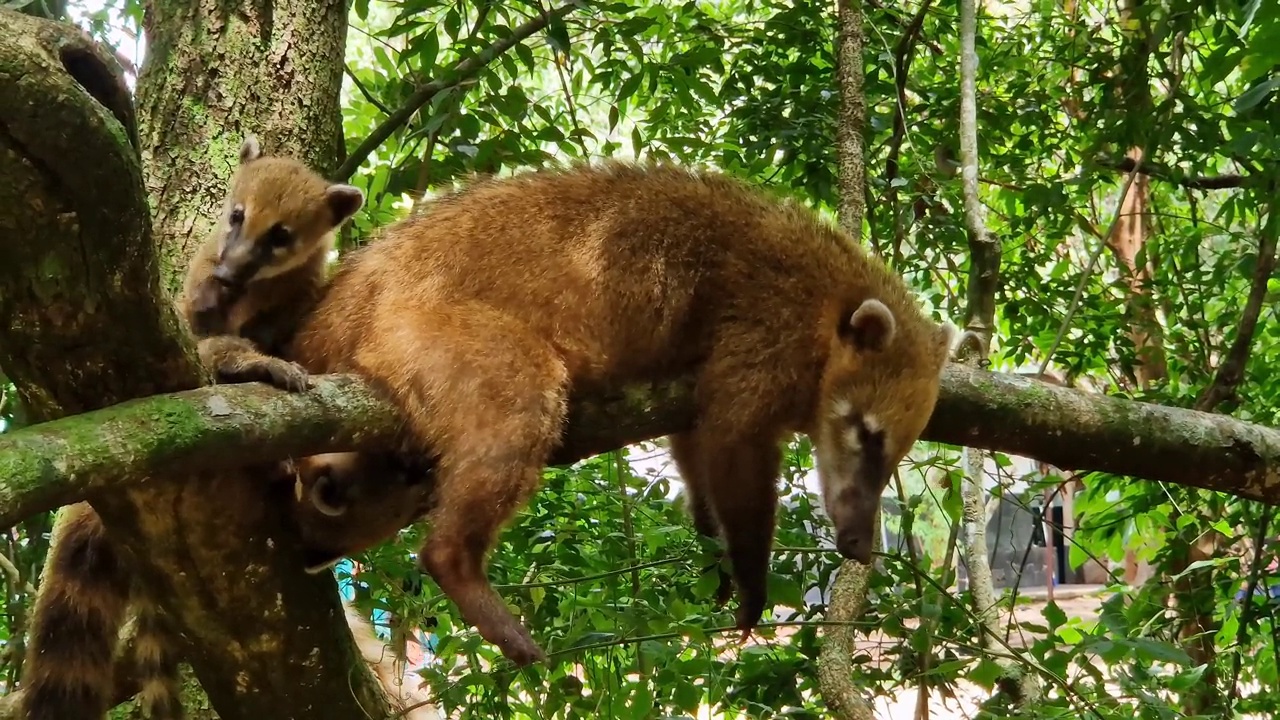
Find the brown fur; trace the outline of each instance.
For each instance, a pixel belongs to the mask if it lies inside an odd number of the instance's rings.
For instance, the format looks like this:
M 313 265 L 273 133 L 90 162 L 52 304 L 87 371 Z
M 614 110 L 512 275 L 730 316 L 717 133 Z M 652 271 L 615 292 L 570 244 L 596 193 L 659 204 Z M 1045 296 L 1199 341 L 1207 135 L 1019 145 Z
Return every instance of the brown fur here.
M 327 281 L 326 266 L 336 229 L 362 207 L 364 195 L 353 186 L 329 183 L 297 159 L 262 155 L 257 141 L 251 135 L 241 147 L 240 164 L 232 179 L 217 228 L 191 259 L 181 299 L 182 313 L 197 338 L 200 358 L 221 382 L 263 381 L 284 389 L 299 391 L 307 389 L 305 369 L 280 357 L 302 317 L 312 309 L 323 293 Z
M 117 633 L 128 605 L 129 587 L 126 572 L 97 515 L 87 503 L 82 502 L 66 507 L 55 520 L 44 576 L 36 596 L 27 656 L 20 685 L 25 689 L 19 713 L 28 720 L 65 720 L 69 718 L 101 718 L 113 699 L 112 657 L 115 651 Z
M 386 229 L 384 238 L 346 257 L 324 297 L 299 330 L 289 355 L 312 372 L 355 372 L 375 380 L 405 414 L 410 450 L 438 453 L 436 500 L 420 562 L 480 633 L 521 666 L 544 656 L 524 627 L 511 615 L 485 577 L 485 557 L 500 531 L 538 487 L 543 467 L 563 431 L 568 393 L 695 373 L 697 424 L 672 442 L 699 529 L 724 537 L 739 593 L 738 626 L 748 632 L 764 612 L 781 440 L 791 431 L 807 432 L 816 439 L 827 506 L 842 554 L 869 563 L 873 512 L 891 470 L 916 440 L 931 414 L 951 335 L 925 317 L 901 280 L 844 234 L 799 205 L 777 202 L 726 177 L 667 167 L 637 167 L 613 163 L 482 182 Z

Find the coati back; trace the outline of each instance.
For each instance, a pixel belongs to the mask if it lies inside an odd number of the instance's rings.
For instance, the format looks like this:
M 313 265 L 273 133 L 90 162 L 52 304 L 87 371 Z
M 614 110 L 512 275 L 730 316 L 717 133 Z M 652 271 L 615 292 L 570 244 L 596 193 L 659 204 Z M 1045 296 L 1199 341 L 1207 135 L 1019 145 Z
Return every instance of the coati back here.
M 408 447 L 437 453 L 436 498 L 419 561 L 480 634 L 520 666 L 544 655 L 485 579 L 486 555 L 501 528 L 536 490 L 549 454 L 561 440 L 568 394 L 693 374 L 697 419 L 671 441 L 699 530 L 723 536 L 739 595 L 738 626 L 748 633 L 763 614 L 782 440 L 788 432 L 805 432 L 815 439 L 824 498 L 842 556 L 870 562 L 873 513 L 891 472 L 921 433 L 934 407 L 954 328 L 929 321 L 900 279 L 843 233 L 798 204 L 776 201 L 727 177 L 670 167 L 608 163 L 479 182 L 384 230 L 383 238 L 345 257 L 326 294 L 295 336 L 289 356 L 312 372 L 352 372 L 370 378 L 405 415 Z
M 360 208 L 364 196 L 352 186 L 329 184 L 300 162 L 286 158 L 263 157 L 256 139 L 249 137 L 241 147 L 239 167 L 232 181 L 219 227 L 191 261 L 181 301 L 182 314 L 198 337 L 201 360 L 223 381 L 263 380 L 286 389 L 303 390 L 307 374 L 298 366 L 268 354 L 284 347 L 299 321 L 324 291 L 324 262 L 336 228 Z M 176 720 L 184 715 L 179 696 L 177 639 L 163 612 L 148 596 L 130 587 L 130 577 L 95 512 L 83 501 L 64 509 L 58 517 L 44 577 L 36 597 L 29 649 L 24 669 L 22 711 L 30 720 L 101 718 L 113 703 L 113 657 L 126 609 L 132 603 L 137 615 L 136 653 L 142 711 L 153 720 Z M 314 473 L 297 479 L 289 466 L 263 468 L 283 481 L 295 481 L 292 511 L 308 565 L 335 559 L 389 535 L 427 510 L 421 489 L 410 487 L 427 475 L 422 469 L 411 475 L 387 458 L 375 467 L 356 466 L 332 484 L 328 475 Z M 336 470 L 351 465 L 338 461 Z

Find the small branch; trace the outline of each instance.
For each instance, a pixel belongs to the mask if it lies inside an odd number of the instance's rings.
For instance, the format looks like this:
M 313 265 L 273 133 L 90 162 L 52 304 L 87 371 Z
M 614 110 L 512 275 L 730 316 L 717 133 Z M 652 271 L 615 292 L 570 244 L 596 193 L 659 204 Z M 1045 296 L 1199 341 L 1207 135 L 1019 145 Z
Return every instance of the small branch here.
M 1130 157 L 1119 159 L 1103 157 L 1097 161 L 1100 166 L 1112 170 L 1129 173 L 1136 171 L 1149 177 L 1174 183 L 1184 188 L 1208 190 L 1213 189 L 1230 189 L 1243 187 L 1251 181 L 1248 175 L 1230 174 L 1211 176 L 1180 176 L 1178 172 L 1163 165 L 1147 160 L 1139 162 Z
M 843 560 L 837 570 L 831 593 L 826 621 L 831 624 L 823 628 L 817 668 L 821 694 L 833 717 L 873 720 L 874 716 L 870 702 L 862 695 L 858 686 L 849 680 L 856 675 L 852 661 L 855 651 L 856 629 L 855 620 L 862 615 L 866 607 L 873 566 Z M 880 551 L 879 512 L 873 521 L 877 530 L 873 536 L 873 551 Z
M 839 105 L 836 130 L 838 201 L 837 214 L 840 225 L 856 239 L 861 239 L 863 222 L 866 209 L 863 205 L 867 191 L 864 143 L 864 133 L 866 126 L 866 103 L 864 95 L 863 39 L 861 0 L 838 0 L 837 75 L 839 91 Z
M 370 154 L 397 130 L 406 124 L 415 113 L 438 94 L 474 77 L 492 61 L 513 47 L 547 26 L 550 18 L 566 15 L 580 3 L 574 0 L 568 4 L 529 20 L 513 30 L 508 37 L 496 42 L 478 53 L 457 63 L 448 74 L 448 79 L 437 79 L 419 86 L 401 106 L 387 116 L 351 153 L 331 178 L 335 181 L 341 182 L 350 178 Z
M 892 181 L 900 176 L 900 159 L 901 147 L 906 135 L 905 113 L 908 73 L 919 33 L 932 0 L 923 0 L 916 14 L 905 28 L 894 51 L 894 73 L 896 97 L 889 148 L 885 171 L 886 187 L 886 206 L 892 215 L 891 255 L 896 263 L 904 232 L 901 211 L 898 205 L 898 188 Z
M 905 31 L 909 26 L 907 21 L 905 21 L 894 12 L 889 11 L 880 0 L 865 0 L 867 6 L 873 9 L 886 13 L 892 21 Z M 943 57 L 947 54 L 940 45 L 927 39 L 922 39 L 922 44 L 926 46 L 936 57 Z
M 1268 284 L 1276 266 L 1278 223 L 1275 208 L 1268 210 L 1268 218 L 1262 231 L 1251 289 L 1237 327 L 1237 334 L 1225 358 L 1219 367 L 1210 386 L 1198 398 L 1194 408 L 1203 411 L 1212 411 L 1223 401 L 1233 396 L 1244 377 L 1258 320 L 1267 294 Z
M 1002 249 L 998 240 L 993 240 L 987 230 L 984 210 L 979 193 L 979 175 L 976 78 L 978 63 L 976 48 L 977 20 L 977 0 L 960 0 L 960 152 L 962 187 L 970 253 L 970 265 L 966 308 L 965 333 L 971 340 L 972 352 L 968 353 L 976 369 L 986 362 L 995 328 L 995 298 L 998 288 Z M 965 471 L 961 484 L 964 547 L 975 614 L 979 617 L 979 645 L 988 653 L 993 652 L 1001 632 L 986 536 L 987 510 L 984 501 L 987 453 L 975 447 L 964 447 Z M 1013 703 L 1020 708 L 1033 703 L 1040 694 L 1039 684 L 1033 674 L 1020 673 L 1017 667 L 1005 662 L 1002 666 L 1001 687 L 1011 687 Z
M 384 114 L 388 115 L 392 112 L 376 98 L 372 94 L 362 82 L 358 78 L 350 68 L 344 64 L 343 68 L 344 72 L 367 101 L 373 105 Z
M 838 221 L 859 242 L 865 217 L 870 206 L 866 204 L 868 188 L 865 153 L 866 105 L 863 64 L 864 30 L 863 0 L 837 0 L 836 69 L 839 98 L 836 135 L 837 151 Z M 823 633 L 817 667 L 819 693 L 836 720 L 872 720 L 874 712 L 852 671 L 856 634 L 853 628 L 841 626 Z M 825 614 L 828 619 L 838 623 L 857 619 L 866 609 L 872 566 L 844 560 L 838 569 L 830 601 Z M 873 551 L 880 548 L 879 511 L 874 516 Z

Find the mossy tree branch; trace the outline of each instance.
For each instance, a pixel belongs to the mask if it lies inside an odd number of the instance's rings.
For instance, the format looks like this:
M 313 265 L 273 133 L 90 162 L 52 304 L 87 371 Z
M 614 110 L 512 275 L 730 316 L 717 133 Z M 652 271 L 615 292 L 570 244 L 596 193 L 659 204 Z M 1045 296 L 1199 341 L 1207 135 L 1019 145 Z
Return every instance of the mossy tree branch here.
M 228 469 L 236 464 L 309 453 L 384 445 L 391 440 L 397 416 L 364 382 L 349 376 L 323 376 L 308 394 L 289 394 L 256 384 L 215 386 L 138 400 L 0 435 L 0 509 L 0 526 L 114 487 L 145 485 L 175 469 L 198 465 L 211 471 Z M 975 370 L 954 363 L 944 372 L 942 396 L 923 439 L 1031 457 L 1067 470 L 1094 470 L 1221 491 L 1280 505 L 1280 431 L 1219 415 L 1085 393 L 1018 376 Z M 668 385 L 638 386 L 609 397 L 575 398 L 569 430 L 553 461 L 565 463 L 632 443 L 682 430 L 689 424 L 693 407 L 687 382 Z

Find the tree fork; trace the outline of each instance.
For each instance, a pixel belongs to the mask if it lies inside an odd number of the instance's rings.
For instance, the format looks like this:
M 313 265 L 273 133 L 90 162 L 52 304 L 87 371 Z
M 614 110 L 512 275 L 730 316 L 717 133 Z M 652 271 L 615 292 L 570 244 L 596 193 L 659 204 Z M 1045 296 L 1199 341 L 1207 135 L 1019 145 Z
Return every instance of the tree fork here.
M 203 380 L 190 342 L 162 289 L 162 280 L 174 286 L 176 247 L 183 247 L 179 226 L 192 238 L 204 231 L 194 220 L 211 216 L 231 166 L 218 153 L 221 146 L 234 158 L 234 145 L 201 143 L 179 134 L 183 120 L 150 113 L 150 132 L 137 133 L 131 104 L 115 60 L 74 26 L 0 10 L 0 207 L 0 365 L 19 389 L 33 421 L 41 422 L 111 406 L 133 398 L 196 388 Z M 357 653 L 345 624 L 332 575 L 305 575 L 296 545 L 258 480 L 245 473 L 179 465 L 171 477 L 145 475 L 151 481 L 93 494 L 91 502 L 137 575 L 183 628 L 191 665 L 223 720 L 388 717 L 387 701 Z M 160 65 L 183 60 L 184 48 L 153 41 L 139 94 L 167 72 Z M 138 150 L 156 166 L 171 170 L 156 195 L 157 216 L 169 219 L 154 236 L 143 182 L 155 189 L 158 173 L 144 173 Z M 235 59 L 284 72 L 270 44 Z M 208 3 L 195 33 L 229 22 L 223 8 Z M 185 224 L 173 224 L 173 207 L 190 199 Z M 170 88 L 184 109 L 194 107 L 193 94 Z M 321 136 L 303 134 L 282 151 L 294 151 Z M 152 37 L 166 9 L 160 2 L 152 9 Z M 57 455 L 50 469 L 79 460 L 76 455 Z M 283 2 L 273 9 L 276 29 L 285 21 Z M 183 165 L 191 154 L 205 158 L 203 167 Z M 340 65 L 343 43 L 331 40 L 330 47 Z M 217 138 L 226 139 L 241 128 L 228 126 Z M 345 5 L 328 9 L 345 22 Z M 336 117 L 336 89 L 327 88 Z M 296 13 L 320 15 L 311 4 Z M 185 78 L 209 78 L 208 68 Z M 275 98 L 291 104 L 296 93 Z M 263 115 L 283 109 L 258 107 Z

